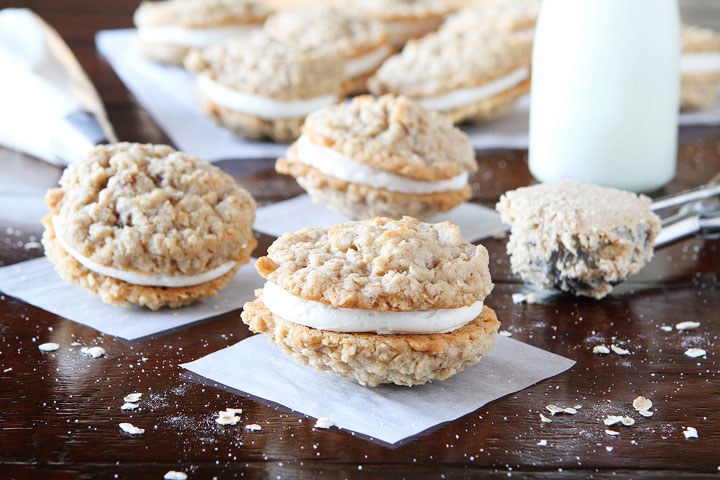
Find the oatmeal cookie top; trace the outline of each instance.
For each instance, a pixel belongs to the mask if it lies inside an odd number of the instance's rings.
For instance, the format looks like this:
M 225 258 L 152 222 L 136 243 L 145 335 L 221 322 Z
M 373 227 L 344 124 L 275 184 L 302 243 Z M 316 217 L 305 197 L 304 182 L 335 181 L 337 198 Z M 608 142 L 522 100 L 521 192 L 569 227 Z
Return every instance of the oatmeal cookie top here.
M 466 171 L 475 171 L 477 167 L 474 151 L 468 137 L 453 125 L 450 119 L 407 98 L 388 95 L 376 97 L 365 95 L 355 97 L 351 102 L 324 108 L 308 116 L 302 130 L 303 135 L 307 136 L 314 144 L 330 148 L 356 161 L 419 180 L 441 180 L 454 177 Z
M 390 38 L 385 26 L 380 22 L 353 16 L 341 10 L 322 6 L 314 6 L 302 9 L 285 11 L 271 16 L 265 24 L 264 29 L 269 35 L 282 40 L 287 40 L 299 44 L 301 48 L 324 53 L 328 52 L 346 57 L 353 57 L 375 49 L 384 44 L 389 44 Z
M 458 228 L 447 222 L 435 224 L 424 223 L 410 216 L 399 220 L 380 218 L 337 224 L 328 228 L 305 228 L 297 232 L 285 234 L 272 244 L 266 257 L 260 258 L 256 265 L 261 275 L 296 296 L 342 308 L 388 311 L 403 311 L 463 307 L 485 299 L 493 287 L 488 268 L 488 252 L 483 246 L 474 246 L 463 239 Z
M 213 45 L 201 50 L 194 50 L 185 58 L 185 67 L 189 70 L 206 76 L 227 87 L 248 93 L 257 94 L 280 100 L 306 99 L 327 94 L 339 94 L 344 78 L 344 63 L 340 57 L 310 52 L 293 42 L 275 39 L 263 31 L 257 31 Z
M 165 0 L 161 1 L 143 1 L 135 12 L 134 17 L 135 26 L 175 26 L 187 28 L 204 28 L 263 22 L 272 11 L 263 4 L 242 0 Z
M 450 16 L 443 26 L 442 29 L 482 29 L 486 31 L 490 30 L 498 32 L 516 32 L 531 29 L 535 27 L 541 4 L 541 0 L 477 0 L 474 4 L 462 9 Z
M 704 28 L 696 26 L 683 26 L 681 31 L 682 39 L 682 49 L 683 53 L 716 52 L 720 51 L 720 33 L 708 28 Z
M 449 2 L 438 0 L 363 0 L 355 2 L 346 7 L 349 11 L 367 18 L 385 21 L 398 21 L 427 20 L 445 16 L 455 10 Z
M 512 225 L 513 232 L 526 232 L 537 231 L 544 238 L 559 238 L 564 245 L 573 245 L 577 239 L 580 244 L 602 246 L 602 239 L 611 236 L 623 236 L 623 232 L 630 232 L 639 227 L 646 227 L 650 238 L 650 245 L 660 230 L 659 218 L 650 209 L 651 199 L 646 196 L 612 188 L 602 187 L 571 180 L 564 180 L 559 182 L 540 184 L 507 192 L 501 198 L 496 207 L 505 223 Z
M 232 177 L 206 162 L 163 145 L 121 143 L 116 145 L 96 147 L 85 160 L 70 165 L 60 178 L 60 187 L 48 192 L 48 204 L 54 204 L 55 224 L 61 226 L 56 235 L 62 235 L 67 244 L 84 256 L 101 265 L 127 271 L 169 275 L 193 275 L 206 272 L 236 258 L 251 237 L 255 204 L 250 195 L 236 184 Z
M 506 75 L 519 68 L 531 64 L 532 37 L 524 34 L 496 35 L 476 29 L 442 29 L 437 32 L 416 40 L 410 40 L 401 53 L 386 60 L 368 83 L 370 91 L 375 94 L 392 93 L 414 97 L 423 97 L 439 95 L 456 89 L 479 86 Z

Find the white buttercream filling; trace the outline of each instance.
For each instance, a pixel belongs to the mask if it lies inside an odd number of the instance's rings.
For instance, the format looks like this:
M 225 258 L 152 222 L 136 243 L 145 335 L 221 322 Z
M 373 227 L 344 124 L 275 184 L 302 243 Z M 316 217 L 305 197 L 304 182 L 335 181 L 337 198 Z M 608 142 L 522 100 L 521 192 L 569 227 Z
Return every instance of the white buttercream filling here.
M 506 75 L 484 85 L 473 87 L 456 89 L 445 94 L 433 97 L 420 98 L 416 99 L 420 104 L 428 108 L 440 111 L 444 111 L 460 107 L 493 97 L 521 83 L 529 77 L 529 69 L 526 67 L 521 67 Z
M 390 45 L 385 44 L 373 50 L 364 54 L 351 58 L 347 59 L 345 69 L 345 73 L 348 78 L 353 78 L 369 72 L 379 65 L 392 51 Z
M 314 301 L 306 300 L 289 293 L 281 287 L 269 281 L 264 284 L 263 295 L 263 303 L 272 313 L 286 320 L 312 328 L 331 331 L 352 333 L 371 332 L 381 334 L 427 334 L 451 332 L 467 324 L 479 316 L 483 309 L 483 301 L 478 301 L 469 306 L 452 309 L 433 309 L 399 312 L 384 312 L 369 310 L 338 308 Z
M 318 109 L 335 104 L 337 100 L 337 94 L 328 94 L 306 99 L 287 101 L 276 100 L 271 98 L 251 93 L 241 92 L 225 86 L 204 75 L 200 75 L 197 80 L 197 85 L 202 94 L 215 103 L 224 107 L 268 120 L 280 118 L 292 118 L 303 117 Z
M 241 25 L 207 28 L 186 28 L 175 26 L 146 26 L 138 27 L 138 35 L 141 40 L 145 42 L 170 44 L 185 47 L 190 47 L 201 48 L 248 32 L 259 28 L 259 24 L 249 24 L 247 25 Z
M 198 275 L 176 275 L 172 276 L 151 274 L 135 271 L 127 271 L 101 265 L 84 256 L 66 242 L 64 238 L 64 230 L 59 225 L 58 216 L 53 216 L 52 221 L 57 239 L 63 250 L 88 269 L 94 272 L 135 285 L 165 287 L 181 287 L 198 285 L 218 278 L 230 271 L 235 265 L 236 261 L 231 261 L 209 271 Z
M 300 161 L 319 170 L 325 174 L 345 181 L 367 185 L 373 188 L 403 193 L 425 194 L 462 189 L 467 185 L 470 173 L 464 172 L 457 176 L 444 180 L 431 181 L 414 179 L 400 175 L 360 162 L 355 161 L 344 155 L 327 147 L 315 145 L 306 135 L 301 135 L 297 143 L 297 153 Z
M 706 52 L 702 53 L 685 53 L 681 55 L 680 63 L 680 67 L 682 75 L 689 74 L 694 74 L 715 73 L 720 72 L 720 53 L 710 52 Z

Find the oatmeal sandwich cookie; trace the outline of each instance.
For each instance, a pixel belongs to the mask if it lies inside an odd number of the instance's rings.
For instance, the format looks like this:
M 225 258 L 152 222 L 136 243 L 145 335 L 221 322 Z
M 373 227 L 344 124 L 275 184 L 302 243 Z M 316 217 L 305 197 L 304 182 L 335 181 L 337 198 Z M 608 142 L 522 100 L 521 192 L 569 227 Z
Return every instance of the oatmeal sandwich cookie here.
M 654 241 L 661 229 L 659 219 L 650 209 L 651 200 L 645 196 L 619 190 L 566 180 L 558 182 L 524 187 L 504 194 L 497 205 L 503 221 L 511 225 L 511 232 L 507 248 L 513 271 L 525 280 L 547 289 L 556 289 L 583 296 L 602 298 L 627 277 L 638 272 L 652 258 Z
M 541 5 L 541 0 L 477 0 L 472 4 L 451 15 L 442 26 L 442 30 L 463 29 L 481 30 L 485 32 L 492 32 L 498 35 L 505 33 L 524 33 L 530 36 L 534 36 L 534 32 Z
M 345 92 L 349 94 L 365 92 L 366 81 L 387 57 L 393 53 L 393 49 L 388 32 L 382 23 L 353 16 L 341 10 L 327 7 L 315 6 L 297 10 L 290 10 L 270 16 L 263 29 L 270 35 L 281 40 L 289 41 L 298 45 L 302 48 L 323 55 L 339 56 L 345 60 Z
M 340 102 L 345 72 L 344 62 L 341 58 L 309 51 L 294 42 L 278 40 L 262 30 L 190 53 L 185 61 L 186 69 L 197 73 L 196 92 L 205 113 L 233 132 L 252 139 L 269 138 L 276 141 L 291 141 L 297 138 L 306 115 L 318 109 Z
M 469 175 L 478 168 L 473 149 L 465 134 L 454 127 L 448 119 L 405 98 L 387 95 L 382 97 L 360 96 L 347 103 L 323 109 L 309 116 L 302 130 L 302 136 L 288 149 L 287 158 L 277 159 L 276 170 L 280 173 L 293 175 L 316 203 L 321 203 L 349 218 L 359 219 L 381 216 L 396 218 L 408 215 L 424 219 L 436 213 L 448 211 L 471 197 Z
M 391 93 L 410 97 L 424 106 L 440 111 L 448 116 L 457 124 L 466 120 L 482 122 L 510 113 L 517 98 L 529 91 L 532 38 L 525 34 L 512 34 L 496 35 L 476 29 L 444 28 L 419 40 L 410 41 L 401 52 L 385 61 L 368 83 L 369 90 L 376 95 Z
M 182 65 L 183 59 L 192 48 L 201 48 L 261 27 L 271 10 L 262 4 L 243 0 L 165 0 L 161 1 L 143 1 L 134 14 L 134 22 L 137 28 L 137 38 L 136 45 L 142 54 L 152 60 L 167 64 Z
M 97 295 L 105 302 L 116 305 L 140 305 L 153 309 L 184 306 L 216 294 L 225 287 L 237 270 L 247 262 L 256 244 L 252 231 L 255 203 L 248 193 L 237 185 L 231 177 L 208 163 L 163 145 L 120 144 L 96 147 L 84 161 L 72 164 L 62 174 L 59 188 L 49 189 L 45 200 L 50 212 L 43 220 L 45 228 L 42 240 L 47 256 L 64 279 Z
M 257 300 L 245 304 L 241 317 L 251 330 L 265 335 L 298 363 L 355 380 L 371 388 L 385 382 L 410 386 L 447 378 L 480 360 L 494 345 L 499 324 L 494 312 L 482 303 L 493 287 L 488 269 L 488 255 L 484 246 L 474 246 L 463 239 L 457 227 L 449 223 L 427 224 L 410 217 L 399 220 L 380 218 L 337 224 L 328 228 L 307 228 L 281 236 L 257 262 L 258 272 L 268 280 L 263 289 L 256 291 Z
M 720 34 L 710 29 L 692 26 L 684 26 L 682 30 L 682 51 L 680 66 L 682 76 L 681 109 L 686 110 L 705 109 L 709 107 L 716 101 L 720 84 Z
M 448 14 L 456 10 L 448 2 L 441 0 L 364 0 L 356 2 L 351 2 L 345 7 L 353 14 L 369 19 L 384 22 L 390 34 L 391 40 L 395 47 L 400 48 L 410 39 L 419 38 L 437 29 L 443 22 Z

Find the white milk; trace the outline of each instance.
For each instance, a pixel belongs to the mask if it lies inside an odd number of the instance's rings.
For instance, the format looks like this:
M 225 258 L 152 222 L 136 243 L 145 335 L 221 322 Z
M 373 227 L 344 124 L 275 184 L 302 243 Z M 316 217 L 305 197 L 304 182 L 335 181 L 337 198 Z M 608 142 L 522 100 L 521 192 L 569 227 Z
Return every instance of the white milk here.
M 680 44 L 679 10 L 676 0 L 544 0 L 537 26 L 533 56 L 529 159 L 531 173 L 540 181 L 547 182 L 567 178 L 634 191 L 650 191 L 660 187 L 674 177 L 676 160 L 680 81 L 679 68 Z

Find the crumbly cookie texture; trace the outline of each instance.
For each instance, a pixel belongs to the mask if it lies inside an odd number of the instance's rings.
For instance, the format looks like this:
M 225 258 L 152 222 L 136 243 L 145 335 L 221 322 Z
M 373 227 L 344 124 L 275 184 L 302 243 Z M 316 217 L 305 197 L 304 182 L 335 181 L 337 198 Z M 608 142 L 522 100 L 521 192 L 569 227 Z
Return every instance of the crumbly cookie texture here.
M 529 35 L 521 34 L 495 35 L 475 29 L 441 30 L 417 40 L 409 41 L 401 53 L 386 60 L 376 73 L 368 82 L 368 89 L 375 95 L 390 93 L 417 98 L 436 96 L 458 89 L 479 86 L 504 76 L 519 68 L 530 64 L 532 45 L 532 39 Z
M 287 320 L 273 314 L 263 305 L 261 289 L 257 301 L 245 303 L 241 317 L 253 332 L 264 334 L 300 365 L 309 365 L 319 370 L 354 379 L 362 385 L 374 387 L 385 382 L 408 386 L 423 384 L 433 380 L 443 380 L 478 362 L 494 345 L 500 325 L 492 309 L 485 307 L 479 317 L 457 330 L 445 334 L 413 335 L 382 335 L 367 333 L 340 333 L 310 328 Z
M 328 94 L 340 94 L 344 78 L 344 63 L 341 58 L 330 55 L 320 55 L 305 50 L 298 45 L 291 42 L 277 40 L 263 31 L 257 31 L 199 50 L 193 50 L 185 60 L 185 67 L 189 70 L 208 77 L 225 86 L 242 92 L 255 94 L 283 101 L 306 99 Z
M 422 220 L 438 213 L 448 211 L 465 201 L 471 198 L 472 191 L 469 184 L 462 189 L 429 194 L 410 194 L 378 189 L 362 184 L 352 183 L 324 174 L 318 170 L 302 162 L 297 158 L 296 147 L 292 146 L 288 151 L 287 160 L 283 158 L 278 159 L 275 167 L 277 172 L 294 176 L 302 188 L 308 192 L 314 202 L 326 205 L 333 210 L 348 218 L 360 220 L 379 216 L 398 218 L 408 215 Z
M 264 4 L 241 0 L 165 0 L 163 1 L 143 1 L 135 12 L 133 20 L 136 26 L 177 26 L 185 28 L 205 28 L 256 23 L 263 23 L 272 11 Z
M 541 0 L 478 0 L 471 6 L 462 9 L 450 16 L 443 26 L 443 30 L 448 29 L 481 29 L 485 31 L 504 32 L 517 32 L 534 28 L 540 11 Z
M 368 18 L 385 21 L 395 21 L 426 20 L 436 18 L 442 18 L 456 9 L 448 2 L 437 0 L 364 0 L 359 2 L 353 2 L 345 8 L 358 15 Z
M 690 26 L 684 25 L 681 30 L 682 49 L 683 53 L 716 52 L 720 52 L 720 34 L 712 29 L 695 26 Z
M 450 118 L 456 124 L 468 121 L 480 123 L 489 121 L 509 114 L 513 111 L 516 102 L 519 97 L 530 92 L 531 82 L 529 79 L 493 97 L 485 99 L 466 105 L 441 112 L 446 116 Z
M 683 75 L 681 93 L 681 110 L 699 110 L 708 108 L 716 101 L 720 87 L 720 72 L 713 74 Z
M 384 311 L 405 311 L 433 308 L 457 308 L 470 305 L 485 298 L 493 288 L 489 273 L 487 251 L 482 245 L 474 246 L 463 239 L 458 228 L 450 223 L 427 224 L 408 216 L 400 220 L 381 218 L 337 224 L 328 228 L 305 228 L 297 232 L 286 233 L 272 244 L 266 257 L 261 257 L 255 265 L 261 275 L 294 295 L 340 308 L 349 308 Z
M 142 55 L 146 58 L 152 61 L 170 65 L 174 65 L 181 66 L 185 58 L 191 50 L 191 48 L 167 43 L 145 42 L 136 37 L 133 40 L 133 47 Z
M 511 191 L 502 196 L 497 206 L 503 221 L 511 225 L 511 233 L 507 248 L 513 271 L 524 279 L 547 289 L 558 289 L 579 295 L 601 298 L 608 294 L 614 285 L 624 280 L 627 276 L 638 272 L 652 257 L 654 240 L 661 230 L 659 218 L 649 209 L 651 201 L 648 197 L 614 189 L 585 184 L 569 179 L 560 182 L 536 185 Z
M 238 135 L 250 139 L 258 140 L 269 139 L 276 142 L 291 142 L 299 137 L 305 117 L 283 118 L 268 120 L 224 107 L 213 102 L 196 89 L 195 93 L 200 103 L 201 112 L 210 117 L 223 127 Z
M 454 177 L 464 172 L 477 170 L 477 164 L 472 146 L 466 135 L 458 129 L 443 115 L 421 106 L 408 98 L 387 95 L 377 98 L 366 96 L 355 97 L 351 102 L 322 109 L 308 116 L 302 131 L 314 144 L 332 149 L 356 161 L 419 180 L 440 180 Z
M 120 270 L 167 275 L 195 275 L 207 272 L 237 258 L 253 241 L 252 231 L 255 203 L 248 193 L 237 185 L 232 177 L 206 162 L 163 145 L 121 143 L 117 145 L 96 147 L 85 160 L 70 165 L 60 178 L 60 187 L 47 191 L 46 200 L 52 217 L 61 225 L 63 238 L 73 249 L 98 264 Z
M 312 6 L 302 9 L 284 11 L 271 16 L 264 26 L 265 31 L 270 35 L 281 40 L 297 43 L 301 48 L 322 53 L 331 53 L 347 58 L 355 57 L 389 43 L 389 35 L 383 23 L 358 17 L 338 9 L 322 6 Z
M 154 310 L 164 307 L 177 308 L 197 302 L 218 294 L 228 283 L 240 267 L 247 263 L 257 243 L 252 236 L 234 258 L 236 265 L 224 275 L 213 280 L 198 285 L 172 288 L 135 285 L 91 271 L 62 249 L 51 221 L 52 213 L 43 219 L 44 230 L 42 240 L 46 255 L 53 263 L 56 270 L 63 279 L 100 297 L 103 302 L 119 306 L 144 306 Z

